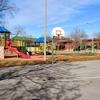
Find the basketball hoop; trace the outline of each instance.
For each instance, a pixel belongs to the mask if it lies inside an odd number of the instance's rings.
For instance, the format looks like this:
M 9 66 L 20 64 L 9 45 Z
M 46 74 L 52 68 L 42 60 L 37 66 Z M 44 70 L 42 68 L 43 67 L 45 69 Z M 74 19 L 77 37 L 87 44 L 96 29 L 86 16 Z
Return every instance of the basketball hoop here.
M 65 34 L 64 30 L 60 27 L 57 27 L 52 30 L 52 35 L 58 37 L 63 37 Z

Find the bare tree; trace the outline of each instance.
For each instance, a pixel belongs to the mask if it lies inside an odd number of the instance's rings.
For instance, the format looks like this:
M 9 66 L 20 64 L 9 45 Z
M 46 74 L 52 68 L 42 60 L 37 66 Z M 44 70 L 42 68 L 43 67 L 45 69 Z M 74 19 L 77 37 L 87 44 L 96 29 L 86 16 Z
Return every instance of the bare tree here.
M 25 28 L 23 26 L 19 25 L 18 25 L 14 27 L 14 30 L 15 36 L 25 36 L 26 35 Z
M 88 36 L 84 30 L 77 27 L 78 28 L 74 28 L 74 29 L 70 34 L 70 38 L 76 41 L 78 41 L 82 38 L 84 38 L 88 37 Z
M 100 32 L 97 32 L 93 33 L 94 38 L 96 38 L 96 45 L 97 49 L 100 49 Z
M 94 37 L 100 39 L 100 32 L 95 32 L 94 35 Z
M 84 30 L 79 28 L 80 27 L 78 27 L 74 28 L 74 29 L 69 35 L 70 38 L 75 41 L 76 45 L 76 47 L 81 46 L 82 40 L 82 38 L 87 38 L 88 36 Z
M 10 0 L 0 0 L 0 24 L 3 26 L 5 26 L 6 23 L 4 19 L 3 19 L 7 14 L 7 16 L 10 15 L 14 16 L 14 14 L 17 10 L 15 5 L 10 3 Z
M 6 12 L 10 11 L 11 12 L 16 8 L 10 4 L 9 1 L 10 0 L 0 0 L 0 15 L 1 13 L 4 14 Z

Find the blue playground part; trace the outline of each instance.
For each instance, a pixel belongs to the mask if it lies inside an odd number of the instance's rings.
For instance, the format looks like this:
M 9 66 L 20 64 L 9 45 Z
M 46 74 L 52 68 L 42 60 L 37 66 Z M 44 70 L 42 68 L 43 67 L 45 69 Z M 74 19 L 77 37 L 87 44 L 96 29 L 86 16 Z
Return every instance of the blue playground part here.
M 9 31 L 5 28 L 0 26 L 0 33 L 12 33 Z
M 36 43 L 44 43 L 45 42 L 44 38 L 37 38 L 37 39 L 33 41 Z M 45 41 L 48 42 L 48 40 Z

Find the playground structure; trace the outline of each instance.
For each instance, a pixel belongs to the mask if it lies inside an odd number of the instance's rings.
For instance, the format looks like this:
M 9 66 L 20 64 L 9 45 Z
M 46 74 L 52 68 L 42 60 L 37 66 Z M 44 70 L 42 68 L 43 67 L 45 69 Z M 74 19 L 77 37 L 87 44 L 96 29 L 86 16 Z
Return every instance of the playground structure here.
M 44 37 L 40 37 L 33 40 L 33 41 L 32 43 L 31 46 L 28 47 L 27 45 L 27 50 L 32 52 L 32 54 L 36 54 L 37 55 L 38 54 L 38 55 L 44 55 L 44 42 L 45 40 L 44 40 Z M 55 44 L 54 45 L 52 45 L 52 38 L 48 38 L 46 39 L 46 53 L 47 55 L 52 55 L 52 47 L 53 47 L 53 51 L 54 51 L 54 53 L 56 53 L 56 47 Z M 53 46 L 54 46 L 54 47 Z
M 5 52 L 8 51 L 12 52 L 13 54 L 13 52 L 17 54 L 19 56 L 23 58 L 30 58 L 30 56 L 22 52 L 21 52 L 16 48 L 11 46 L 12 41 L 10 39 L 10 33 L 12 33 L 3 27 L 0 27 L 0 45 L 1 47 L 0 48 L 3 48 L 1 49 L 2 53 L 0 56 L 0 58 L 5 58 L 1 56 L 5 56 Z
M 44 48 L 44 39 L 45 38 L 41 37 L 36 39 L 33 41 L 33 46 L 32 47 L 28 47 L 28 51 L 31 51 L 37 54 L 43 54 Z M 52 47 L 50 46 L 52 46 L 50 42 L 50 40 L 49 42 L 47 38 L 46 42 L 47 46 L 46 45 L 46 50 L 47 54 L 51 54 L 52 51 L 51 50 Z
M 20 56 L 24 58 L 30 58 L 30 56 L 25 54 L 21 52 L 15 48 L 10 46 L 11 44 L 11 40 L 6 40 L 6 49 L 8 49 L 8 50 L 16 53 Z

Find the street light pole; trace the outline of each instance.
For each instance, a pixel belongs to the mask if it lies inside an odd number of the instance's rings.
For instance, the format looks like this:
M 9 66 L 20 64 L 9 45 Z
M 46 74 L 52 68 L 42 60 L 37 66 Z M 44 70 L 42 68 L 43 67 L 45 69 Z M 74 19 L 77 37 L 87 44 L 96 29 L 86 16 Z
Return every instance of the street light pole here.
M 47 0 L 44 0 L 44 61 L 46 61 L 46 41 L 47 29 Z

